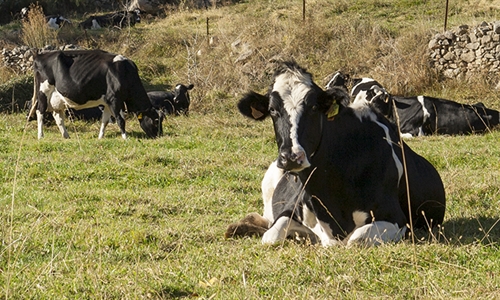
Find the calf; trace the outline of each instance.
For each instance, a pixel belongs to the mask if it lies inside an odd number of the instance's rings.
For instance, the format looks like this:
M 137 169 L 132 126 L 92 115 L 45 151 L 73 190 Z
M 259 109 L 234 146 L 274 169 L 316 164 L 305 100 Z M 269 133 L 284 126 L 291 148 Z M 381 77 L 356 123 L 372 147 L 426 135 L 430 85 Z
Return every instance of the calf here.
M 85 21 L 82 22 L 78 25 L 83 29 L 100 29 L 106 27 L 116 27 L 121 29 L 126 26 L 133 26 L 137 23 L 140 23 L 141 19 L 140 14 L 140 10 L 137 9 L 132 11 L 121 11 L 107 14 L 103 15 L 93 16 L 88 17 Z
M 126 138 L 125 120 L 122 114 L 125 110 L 135 113 L 143 129 L 148 137 L 156 137 L 162 134 L 162 119 L 150 103 L 145 90 L 139 77 L 137 67 L 134 62 L 122 56 L 99 50 L 74 50 L 70 51 L 52 51 L 34 55 L 34 88 L 33 105 L 29 116 L 36 109 L 38 125 L 38 138 L 43 138 L 43 117 L 46 112 L 52 112 L 55 120 L 64 138 L 70 138 L 64 125 L 64 109 L 69 108 L 79 109 L 103 106 L 99 139 L 104 136 L 105 129 L 111 117 L 115 118 L 123 138 Z
M 372 110 L 366 103 L 349 104 L 349 97 L 341 88 L 333 88 L 323 91 L 313 82 L 310 74 L 293 62 L 286 62 L 274 73 L 274 81 L 266 95 L 250 92 L 243 97 L 238 104 L 240 113 L 255 120 L 262 120 L 270 116 L 273 121 L 278 151 L 277 168 L 295 174 L 303 192 L 285 201 L 297 202 L 300 217 L 294 218 L 294 213 L 279 214 L 265 235 L 264 243 L 274 243 L 288 235 L 288 226 L 290 219 L 314 233 L 324 246 L 336 245 L 345 241 L 348 245 L 357 242 L 374 245 L 387 241 L 398 241 L 404 236 L 407 224 L 416 227 L 415 215 L 426 220 L 431 226 L 443 222 L 445 203 L 445 197 L 443 185 L 438 173 L 431 164 L 411 150 L 406 144 L 400 142 L 392 124 Z M 420 196 L 418 200 L 408 198 L 402 188 L 407 178 L 410 186 L 409 195 Z M 281 196 L 277 191 L 282 189 L 280 180 L 273 193 L 273 202 Z M 288 186 L 283 189 L 289 191 Z
M 157 109 L 162 111 L 166 115 L 188 115 L 189 111 L 190 101 L 189 91 L 195 86 L 192 84 L 186 86 L 182 84 L 177 84 L 173 92 L 167 91 L 151 91 L 147 93 L 150 100 L 153 106 Z

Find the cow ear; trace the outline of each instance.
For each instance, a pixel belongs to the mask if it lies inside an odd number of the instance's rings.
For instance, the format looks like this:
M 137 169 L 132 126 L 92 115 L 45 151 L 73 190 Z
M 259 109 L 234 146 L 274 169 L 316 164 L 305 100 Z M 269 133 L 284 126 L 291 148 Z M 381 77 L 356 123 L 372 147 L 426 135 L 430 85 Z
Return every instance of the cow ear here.
M 270 114 L 268 109 L 269 105 L 269 101 L 268 97 L 259 94 L 254 92 L 250 92 L 245 94 L 243 98 L 238 102 L 238 108 L 241 113 L 246 116 L 255 120 L 263 120 Z
M 187 86 L 187 89 L 190 90 L 194 88 L 194 84 L 189 84 L 191 85 Z
M 344 89 L 338 87 L 334 87 L 327 90 L 321 93 L 318 98 L 318 103 L 321 111 L 327 115 L 328 119 L 332 119 L 344 108 L 348 106 L 350 101 L 349 96 Z

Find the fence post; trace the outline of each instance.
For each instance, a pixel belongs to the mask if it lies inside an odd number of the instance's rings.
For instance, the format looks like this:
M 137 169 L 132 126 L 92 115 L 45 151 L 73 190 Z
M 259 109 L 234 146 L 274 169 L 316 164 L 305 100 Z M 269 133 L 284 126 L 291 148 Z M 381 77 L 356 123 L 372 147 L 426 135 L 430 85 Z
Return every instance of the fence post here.
M 303 21 L 305 21 L 306 5 L 306 0 L 303 0 L 303 5 L 302 9 Z
M 446 32 L 447 26 L 448 9 L 448 6 L 449 0 L 446 0 L 445 13 L 444 28 L 444 32 Z

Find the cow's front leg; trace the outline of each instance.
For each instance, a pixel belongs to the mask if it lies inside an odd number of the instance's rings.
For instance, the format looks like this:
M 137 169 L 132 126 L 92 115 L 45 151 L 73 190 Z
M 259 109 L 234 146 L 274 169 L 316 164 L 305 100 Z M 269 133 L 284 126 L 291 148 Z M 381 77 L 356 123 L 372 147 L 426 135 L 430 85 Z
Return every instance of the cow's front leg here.
M 64 138 L 69 138 L 69 135 L 65 127 L 64 122 L 64 110 L 62 111 L 53 111 L 53 116 L 56 123 L 61 133 Z M 37 117 L 38 119 L 38 116 Z M 42 117 L 43 119 L 43 116 Z
M 38 133 L 38 139 L 44 138 L 43 137 L 43 124 L 44 114 L 38 110 L 36 110 L 37 119 Z

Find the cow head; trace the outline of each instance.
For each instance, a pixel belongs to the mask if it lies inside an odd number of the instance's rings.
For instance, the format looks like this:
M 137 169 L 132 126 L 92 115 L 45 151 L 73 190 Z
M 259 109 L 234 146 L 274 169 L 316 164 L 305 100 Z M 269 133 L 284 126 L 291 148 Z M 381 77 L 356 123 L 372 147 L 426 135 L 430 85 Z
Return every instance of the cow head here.
M 346 92 L 339 88 L 334 88 L 324 91 L 313 82 L 310 74 L 293 62 L 287 62 L 274 73 L 274 81 L 266 96 L 251 92 L 245 95 L 238 103 L 238 108 L 243 115 L 258 120 L 262 120 L 269 116 L 273 119 L 276 141 L 279 149 L 277 166 L 288 171 L 299 172 L 309 167 L 311 158 L 320 144 L 324 122 L 333 117 L 349 103 L 349 97 Z
M 140 125 L 143 130 L 149 138 L 155 138 L 161 136 L 163 133 L 162 128 L 163 114 L 158 112 L 155 108 L 149 108 L 149 109 L 137 113 L 137 117 L 140 123 Z
M 338 71 L 333 76 L 327 84 L 326 83 L 325 89 L 330 89 L 336 87 L 343 88 L 347 93 L 348 89 L 348 86 L 350 82 L 350 76 L 347 74 L 342 73 Z
M 178 114 L 183 113 L 188 114 L 189 107 L 190 103 L 190 97 L 188 91 L 192 89 L 195 86 L 192 84 L 186 86 L 182 84 L 177 84 L 173 92 L 174 96 L 173 100 L 176 110 Z

